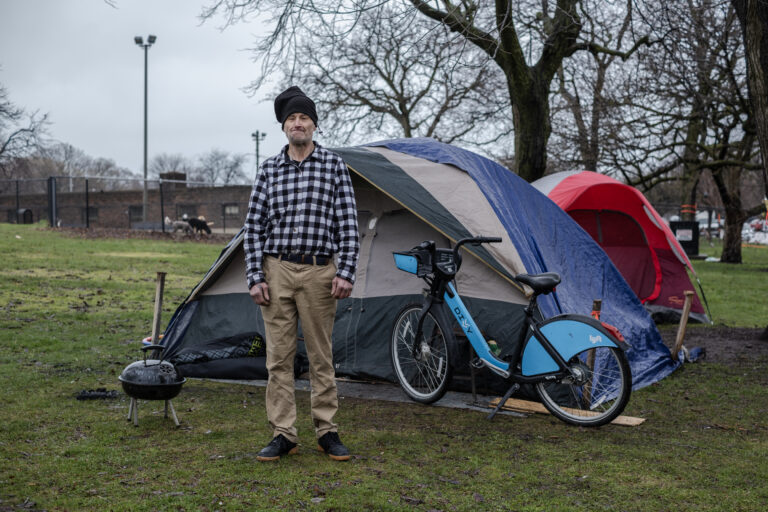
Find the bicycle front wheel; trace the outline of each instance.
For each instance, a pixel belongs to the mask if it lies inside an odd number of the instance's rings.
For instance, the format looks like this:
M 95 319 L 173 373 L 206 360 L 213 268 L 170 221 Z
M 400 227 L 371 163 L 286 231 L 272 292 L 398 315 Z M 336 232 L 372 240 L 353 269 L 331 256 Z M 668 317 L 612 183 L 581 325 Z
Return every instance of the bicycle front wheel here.
M 450 363 L 452 346 L 448 338 L 448 331 L 432 313 L 428 312 L 424 319 L 421 334 L 417 340 L 417 328 L 422 306 L 418 304 L 408 304 L 397 316 L 392 331 L 390 351 L 393 369 L 402 388 L 410 398 L 418 402 L 428 404 L 437 401 L 445 394 L 452 375 L 452 369 Z
M 543 404 L 554 416 L 567 423 L 582 426 L 601 426 L 615 419 L 624 409 L 629 400 L 631 391 L 631 373 L 627 357 L 621 349 L 612 347 L 599 347 L 586 350 L 576 355 L 567 362 L 574 375 L 557 381 L 548 381 L 537 383 L 536 387 Z

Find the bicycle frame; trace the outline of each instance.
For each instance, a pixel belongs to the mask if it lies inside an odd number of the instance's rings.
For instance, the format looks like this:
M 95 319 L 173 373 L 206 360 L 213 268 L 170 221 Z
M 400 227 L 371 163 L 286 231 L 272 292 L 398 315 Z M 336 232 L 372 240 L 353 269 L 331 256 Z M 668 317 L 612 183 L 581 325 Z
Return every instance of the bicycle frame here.
M 448 282 L 444 285 L 445 290 L 441 301 L 434 301 L 435 295 L 429 294 L 416 331 L 421 333 L 422 321 L 427 312 L 436 304 L 445 303 L 462 329 L 482 363 L 492 371 L 505 378 L 518 382 L 540 382 L 544 380 L 554 380 L 571 374 L 566 360 L 582 350 L 606 346 L 628 349 L 626 344 L 614 339 L 606 329 L 598 322 L 589 317 L 565 314 L 553 317 L 540 324 L 533 319 L 537 299 L 533 298 L 525 309 L 525 323 L 532 333 L 530 342 L 525 344 L 527 330 L 522 330 L 516 351 L 511 359 L 511 363 L 496 358 L 491 351 L 490 347 L 452 283 Z M 519 371 L 511 371 L 519 361 L 522 363 Z M 442 287 L 436 286 L 433 291 Z
M 431 279 L 426 273 L 420 275 L 430 286 L 417 325 L 416 335 L 421 338 L 424 319 L 430 310 L 445 320 L 445 315 L 441 305 L 445 303 L 462 329 L 481 362 L 493 372 L 503 377 L 521 383 L 560 379 L 572 375 L 573 371 L 567 362 L 573 355 L 582 351 L 603 346 L 628 349 L 628 345 L 617 339 L 598 321 L 582 315 L 558 315 L 540 323 L 533 317 L 537 309 L 537 294 L 533 295 L 524 310 L 526 328 L 521 331 L 517 346 L 509 362 L 498 359 L 491 351 L 490 347 L 451 281 L 461 263 L 457 250 L 466 240 L 461 240 L 454 248 L 452 261 L 457 263 L 456 268 L 443 270 L 436 264 L 437 270 Z M 419 275 L 419 265 L 415 259 L 398 262 L 400 269 Z M 419 246 L 430 251 L 431 258 L 435 257 L 434 243 Z M 417 345 L 413 346 L 413 357 L 418 358 Z M 526 344 L 526 337 L 530 331 L 530 339 Z M 454 343 L 453 333 L 447 333 Z M 432 309 L 437 303 L 438 309 Z
M 492 353 L 486 340 L 480 331 L 471 315 L 464 304 L 452 283 L 447 283 L 446 289 L 443 299 L 448 306 L 470 342 L 478 356 L 490 370 L 505 378 L 510 378 L 509 364 L 496 358 Z

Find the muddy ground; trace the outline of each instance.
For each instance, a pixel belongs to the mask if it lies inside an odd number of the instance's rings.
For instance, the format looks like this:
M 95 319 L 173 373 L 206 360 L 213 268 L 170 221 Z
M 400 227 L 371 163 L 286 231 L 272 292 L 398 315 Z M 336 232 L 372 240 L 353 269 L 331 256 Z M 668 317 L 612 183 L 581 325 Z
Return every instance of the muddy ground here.
M 751 359 L 768 357 L 768 340 L 760 340 L 761 335 L 765 329 L 757 328 L 739 328 L 723 326 L 708 327 L 694 324 L 687 327 L 682 344 L 687 348 L 702 347 L 706 352 L 704 361 L 728 364 L 739 364 Z M 660 329 L 665 344 L 672 350 L 676 339 L 678 327 L 671 325 L 664 325 Z

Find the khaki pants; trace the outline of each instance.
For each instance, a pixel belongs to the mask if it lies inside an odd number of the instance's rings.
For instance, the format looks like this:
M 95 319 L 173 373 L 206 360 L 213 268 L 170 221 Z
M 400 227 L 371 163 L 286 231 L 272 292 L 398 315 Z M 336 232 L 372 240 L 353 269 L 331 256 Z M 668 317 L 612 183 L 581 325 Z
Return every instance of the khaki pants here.
M 331 284 L 337 269 L 333 263 L 323 266 L 299 264 L 282 261 L 270 256 L 264 256 L 264 272 L 270 295 L 270 305 L 261 307 L 266 333 L 267 354 L 266 365 L 269 375 L 266 391 L 266 405 L 267 415 L 274 436 L 281 434 L 292 442 L 297 442 L 294 376 L 294 359 L 297 347 L 297 324 L 300 319 L 310 366 L 311 400 L 311 414 L 318 438 L 330 431 L 336 431 L 337 427 L 332 420 L 338 408 L 338 401 L 333 364 L 331 335 L 334 322 L 337 300 L 331 296 Z

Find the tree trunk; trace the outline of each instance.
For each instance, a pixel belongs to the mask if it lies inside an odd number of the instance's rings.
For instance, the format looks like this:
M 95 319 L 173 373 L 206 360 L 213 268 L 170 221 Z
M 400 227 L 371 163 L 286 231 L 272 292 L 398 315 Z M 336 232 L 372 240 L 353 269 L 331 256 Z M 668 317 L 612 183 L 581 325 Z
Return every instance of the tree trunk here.
M 765 192 L 768 197 L 768 170 L 765 165 L 768 160 L 768 4 L 763 0 L 731 0 L 740 22 L 746 51 L 749 95 L 752 107 L 759 145 L 762 154 Z M 768 326 L 759 339 L 768 341 Z
M 742 253 L 741 246 L 742 242 L 741 233 L 743 223 L 746 221 L 747 217 L 743 210 L 734 206 L 725 206 L 725 222 L 724 229 L 723 250 L 720 261 L 724 263 L 733 263 L 738 264 L 742 263 Z
M 510 84 L 510 97 L 515 98 L 512 103 L 515 137 L 515 169 L 518 175 L 529 183 L 541 178 L 545 173 L 547 157 L 546 148 L 551 130 L 549 110 L 548 88 L 533 87 L 526 91 L 515 91 Z M 539 93 L 545 91 L 544 95 Z
M 768 196 L 768 171 L 765 166 L 768 159 L 768 3 L 764 0 L 731 0 L 741 26 L 746 55 L 749 96 L 763 162 L 765 193 Z
M 712 174 L 725 210 L 724 227 L 723 250 L 720 261 L 724 263 L 731 263 L 738 264 L 742 263 L 741 238 L 741 229 L 747 218 L 747 214 L 743 208 L 740 195 L 738 191 L 741 179 L 741 168 L 735 169 L 720 169 Z

